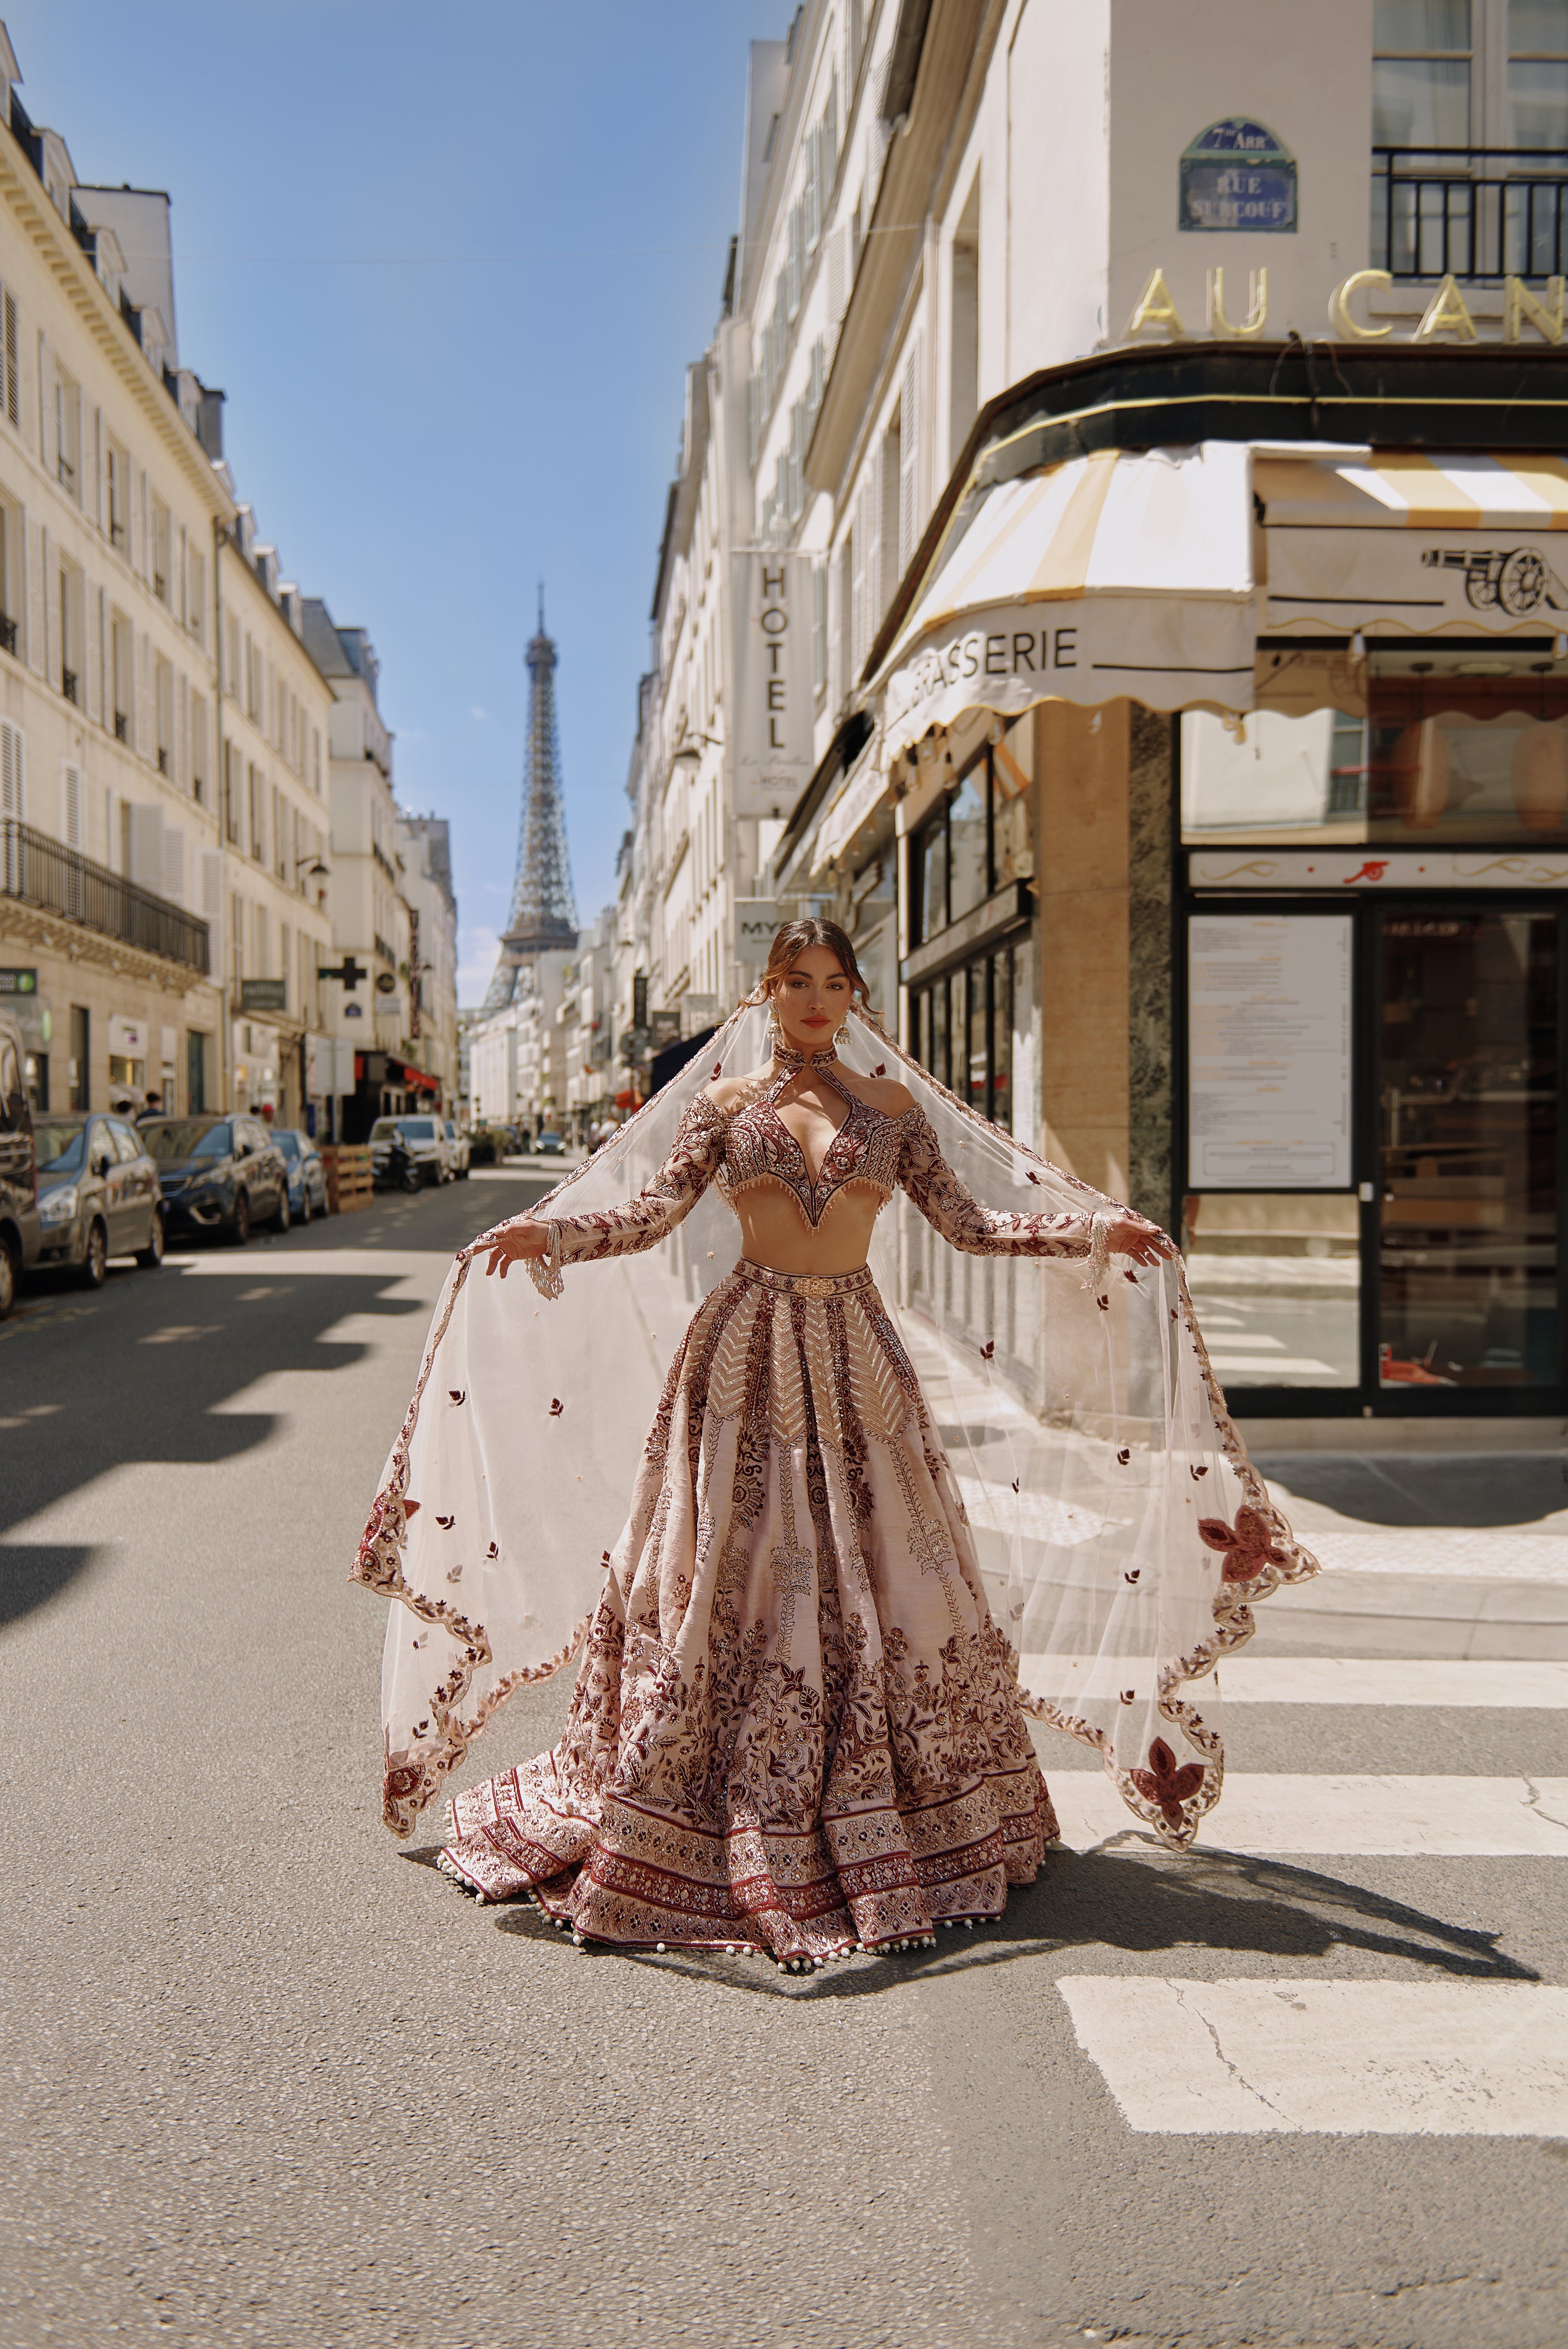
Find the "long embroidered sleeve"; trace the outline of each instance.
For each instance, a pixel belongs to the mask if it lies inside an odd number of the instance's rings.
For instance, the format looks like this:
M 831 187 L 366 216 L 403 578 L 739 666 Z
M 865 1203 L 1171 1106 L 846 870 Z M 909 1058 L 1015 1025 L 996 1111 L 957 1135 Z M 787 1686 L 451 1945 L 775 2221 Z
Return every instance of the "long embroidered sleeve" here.
M 967 1191 L 942 1154 L 936 1133 L 923 1111 L 908 1118 L 898 1168 L 898 1182 L 922 1215 L 950 1244 L 964 1253 L 1084 1258 L 1092 1253 L 1095 1237 L 1093 1216 L 1088 1213 L 1063 1212 L 1056 1215 L 1029 1215 L 985 1208 Z
M 657 1245 L 685 1218 L 713 1178 L 723 1156 L 723 1123 L 712 1102 L 700 1093 L 687 1107 L 664 1165 L 640 1194 L 624 1204 L 572 1216 L 548 1213 L 541 1218 L 551 1234 L 550 1251 L 541 1266 L 531 1263 L 530 1269 L 544 1294 L 559 1293 L 559 1265 L 616 1257 L 645 1251 Z

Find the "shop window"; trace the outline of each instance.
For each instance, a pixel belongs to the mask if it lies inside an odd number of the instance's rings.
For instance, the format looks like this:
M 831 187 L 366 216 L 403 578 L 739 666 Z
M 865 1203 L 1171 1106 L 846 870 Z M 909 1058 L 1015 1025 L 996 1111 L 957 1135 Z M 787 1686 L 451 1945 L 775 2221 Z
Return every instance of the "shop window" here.
M 50 1107 L 49 1082 L 49 1054 L 42 1052 L 29 1053 L 26 1057 L 24 1072 L 26 1087 L 30 1105 L 35 1116 L 46 1113 Z
M 919 944 L 926 944 L 1009 882 L 1032 877 L 1033 713 L 1016 721 L 997 744 L 988 746 L 913 838 L 913 871 L 919 901 L 914 934 Z
M 187 1109 L 191 1115 L 204 1112 L 208 1106 L 207 1071 L 211 1039 L 201 1031 L 189 1030 L 186 1036 Z
M 1192 845 L 1238 842 L 1467 847 L 1568 842 L 1568 678 L 1548 654 L 1489 656 L 1453 648 L 1416 647 L 1371 656 L 1362 711 L 1323 709 L 1297 719 L 1264 709 L 1228 725 L 1206 713 L 1186 713 L 1181 721 L 1182 839 Z
M 1379 1384 L 1384 1388 L 1552 1387 L 1558 1380 L 1557 1241 L 1558 1152 L 1558 917 L 1555 911 L 1473 912 L 1388 913 L 1382 921 L 1379 1118 Z
M 1360 1383 L 1360 1297 L 1359 1206 L 1355 1194 L 1262 1194 L 1208 1192 L 1186 1195 L 1181 1241 L 1214 1371 L 1227 1390 L 1257 1387 L 1355 1387 Z

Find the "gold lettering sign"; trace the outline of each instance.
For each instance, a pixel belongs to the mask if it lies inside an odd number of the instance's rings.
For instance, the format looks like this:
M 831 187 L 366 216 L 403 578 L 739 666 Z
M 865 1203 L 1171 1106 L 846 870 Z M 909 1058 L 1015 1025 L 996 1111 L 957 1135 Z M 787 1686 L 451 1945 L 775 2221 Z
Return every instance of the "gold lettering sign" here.
M 1329 322 L 1334 330 L 1350 339 L 1381 339 L 1392 333 L 1389 326 L 1362 326 L 1351 316 L 1347 305 L 1350 295 L 1365 286 L 1374 285 L 1386 289 L 1393 284 L 1391 274 L 1383 270 L 1365 269 L 1352 274 L 1332 291 L 1328 303 Z
M 1249 273 L 1249 309 L 1245 319 L 1233 326 L 1224 315 L 1223 267 L 1215 267 L 1207 272 L 1207 315 L 1211 333 L 1219 337 L 1248 339 L 1261 336 L 1266 322 L 1268 296 L 1268 273 L 1266 267 Z
M 1450 273 L 1445 277 L 1431 299 L 1412 339 L 1420 341 L 1451 334 L 1462 341 L 1474 342 L 1479 339 L 1471 315 L 1460 292 L 1455 276 Z
M 1171 338 L 1184 337 L 1185 330 L 1161 269 L 1155 267 L 1130 317 L 1126 331 L 1129 340 L 1147 326 L 1162 326 Z

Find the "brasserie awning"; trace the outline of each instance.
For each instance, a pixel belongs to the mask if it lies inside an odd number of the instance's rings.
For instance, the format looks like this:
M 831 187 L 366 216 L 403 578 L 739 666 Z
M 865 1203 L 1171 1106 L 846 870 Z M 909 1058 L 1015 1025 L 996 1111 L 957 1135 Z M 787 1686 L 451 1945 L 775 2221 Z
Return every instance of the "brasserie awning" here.
M 1255 626 L 1250 449 L 1243 443 L 1208 441 L 1191 447 L 1094 452 L 995 484 L 945 549 L 874 683 L 882 701 L 884 761 L 891 761 L 934 726 L 945 726 L 977 706 L 1009 717 L 1047 698 L 1095 705 L 1125 695 L 1166 710 L 1203 704 L 1241 711 L 1253 707 Z
M 1266 595 L 1259 622 L 1267 634 L 1349 636 L 1370 630 L 1414 635 L 1559 633 L 1568 628 L 1568 460 L 1553 456 L 1322 448 L 1255 446 L 1252 477 L 1266 531 Z

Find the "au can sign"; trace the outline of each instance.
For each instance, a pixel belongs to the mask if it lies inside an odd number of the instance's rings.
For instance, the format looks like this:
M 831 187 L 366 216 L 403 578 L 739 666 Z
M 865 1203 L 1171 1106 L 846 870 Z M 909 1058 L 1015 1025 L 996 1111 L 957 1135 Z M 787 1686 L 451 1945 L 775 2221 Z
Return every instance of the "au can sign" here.
M 1270 129 L 1254 120 L 1235 116 L 1212 123 L 1191 141 L 1181 158 L 1179 229 L 1187 232 L 1295 233 L 1297 227 L 1297 181 L 1295 159 Z
M 37 993 L 37 973 L 36 968 L 0 968 L 0 998 L 32 997 Z

